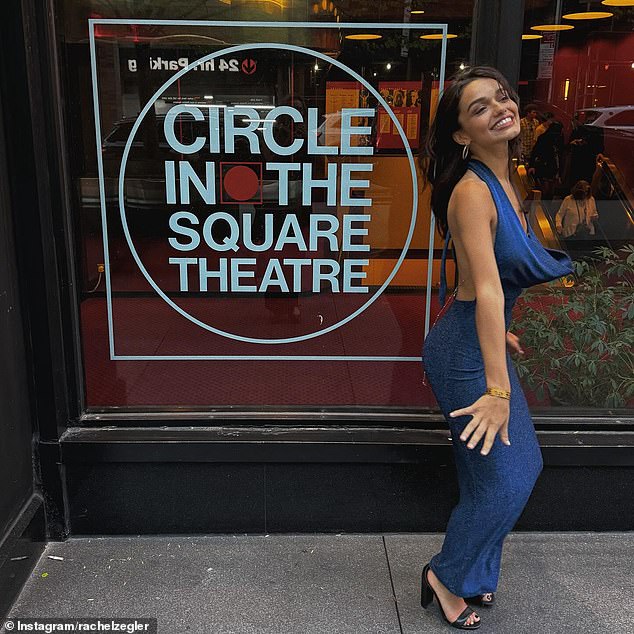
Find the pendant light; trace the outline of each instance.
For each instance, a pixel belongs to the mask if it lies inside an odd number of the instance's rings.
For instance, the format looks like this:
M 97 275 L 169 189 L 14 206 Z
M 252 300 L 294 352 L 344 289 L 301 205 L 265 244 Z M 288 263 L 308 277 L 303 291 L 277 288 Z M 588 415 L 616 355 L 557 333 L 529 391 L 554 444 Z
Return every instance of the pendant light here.
M 590 11 L 590 2 L 586 2 L 586 12 L 575 12 L 566 14 L 562 16 L 563 19 L 574 20 L 583 20 L 604 19 L 608 18 L 613 17 L 613 13 L 605 11 Z
M 561 24 L 561 14 L 562 0 L 558 0 L 556 8 L 553 16 L 554 20 L 553 23 L 547 23 L 535 25 L 530 27 L 530 30 L 542 32 L 556 32 L 570 30 L 574 29 L 575 27 L 569 24 Z
M 374 40 L 381 39 L 382 35 L 378 34 L 366 33 L 357 33 L 353 34 L 349 34 L 345 36 L 345 39 L 352 40 Z
M 571 30 L 575 28 L 573 25 L 561 24 L 544 24 L 542 25 L 538 25 L 531 27 L 530 26 L 531 30 L 547 32 L 555 32 L 560 31 Z
M 443 39 L 443 34 L 441 33 L 436 33 L 432 34 L 421 35 L 419 39 L 439 40 Z M 458 37 L 458 35 L 449 33 L 446 35 L 447 39 L 453 39 Z
M 602 19 L 611 18 L 614 14 L 610 12 L 585 11 L 587 12 L 572 13 L 563 15 L 562 18 L 569 20 L 583 20 Z

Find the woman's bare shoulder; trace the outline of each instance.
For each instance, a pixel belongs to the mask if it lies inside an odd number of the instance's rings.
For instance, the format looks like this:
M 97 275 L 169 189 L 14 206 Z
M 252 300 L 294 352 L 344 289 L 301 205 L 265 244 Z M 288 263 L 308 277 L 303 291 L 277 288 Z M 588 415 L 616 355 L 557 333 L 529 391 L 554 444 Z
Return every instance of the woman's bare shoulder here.
M 448 204 L 448 216 L 454 216 L 460 223 L 466 215 L 472 221 L 490 220 L 495 217 L 495 205 L 490 191 L 486 183 L 476 175 L 468 171 L 458 182 L 454 188 Z
M 467 171 L 457 183 L 452 192 L 449 202 L 450 207 L 455 205 L 460 206 L 460 203 L 468 202 L 473 203 L 475 196 L 475 199 L 486 204 L 489 200 L 493 202 L 489 189 L 486 183 L 476 175 Z
M 473 192 L 478 191 L 485 192 L 489 191 L 487 184 L 477 175 L 468 169 L 465 174 L 460 179 L 455 186 L 454 191 L 459 190 L 469 190 Z

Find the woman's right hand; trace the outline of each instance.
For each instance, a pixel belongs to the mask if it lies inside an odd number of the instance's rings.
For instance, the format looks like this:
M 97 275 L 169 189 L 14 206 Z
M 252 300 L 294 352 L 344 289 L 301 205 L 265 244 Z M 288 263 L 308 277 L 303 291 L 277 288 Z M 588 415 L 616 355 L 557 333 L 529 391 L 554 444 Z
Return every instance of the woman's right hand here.
M 508 425 L 510 414 L 510 400 L 487 394 L 484 394 L 470 406 L 453 411 L 449 414 L 452 418 L 464 415 L 472 415 L 473 417 L 460 434 L 460 440 L 467 441 L 467 447 L 472 450 L 480 441 L 484 437 L 481 455 L 487 455 L 493 445 L 495 437 L 499 432 L 501 441 L 507 445 L 511 445 L 508 433 Z

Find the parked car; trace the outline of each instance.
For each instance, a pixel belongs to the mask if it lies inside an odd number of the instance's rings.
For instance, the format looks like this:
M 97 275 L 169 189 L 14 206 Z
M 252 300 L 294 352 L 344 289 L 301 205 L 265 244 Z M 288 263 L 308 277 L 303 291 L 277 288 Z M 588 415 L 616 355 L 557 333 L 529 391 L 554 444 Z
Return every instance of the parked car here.
M 634 131 L 634 105 L 629 105 L 625 106 L 617 106 L 581 109 L 576 112 L 575 117 L 580 123 L 593 126 L 615 130 Z

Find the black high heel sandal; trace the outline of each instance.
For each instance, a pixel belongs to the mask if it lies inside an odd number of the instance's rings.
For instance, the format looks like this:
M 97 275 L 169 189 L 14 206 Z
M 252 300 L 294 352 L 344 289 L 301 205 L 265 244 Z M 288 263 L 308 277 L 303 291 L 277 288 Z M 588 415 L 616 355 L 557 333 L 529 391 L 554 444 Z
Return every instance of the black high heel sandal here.
M 426 609 L 435 597 L 444 620 L 455 628 L 465 630 L 474 630 L 480 628 L 481 621 L 474 622 L 473 624 L 465 624 L 470 615 L 475 612 L 471 607 L 467 606 L 459 616 L 452 622 L 449 621 L 445 614 L 437 595 L 429 583 L 427 576 L 428 571 L 430 567 L 428 563 L 423 569 L 421 583 L 421 606 Z
M 495 603 L 495 596 L 493 592 L 489 593 L 486 593 L 479 595 L 464 598 L 465 602 L 474 605 L 485 607 L 492 607 Z M 487 594 L 491 596 L 491 600 L 487 600 L 483 597 Z

